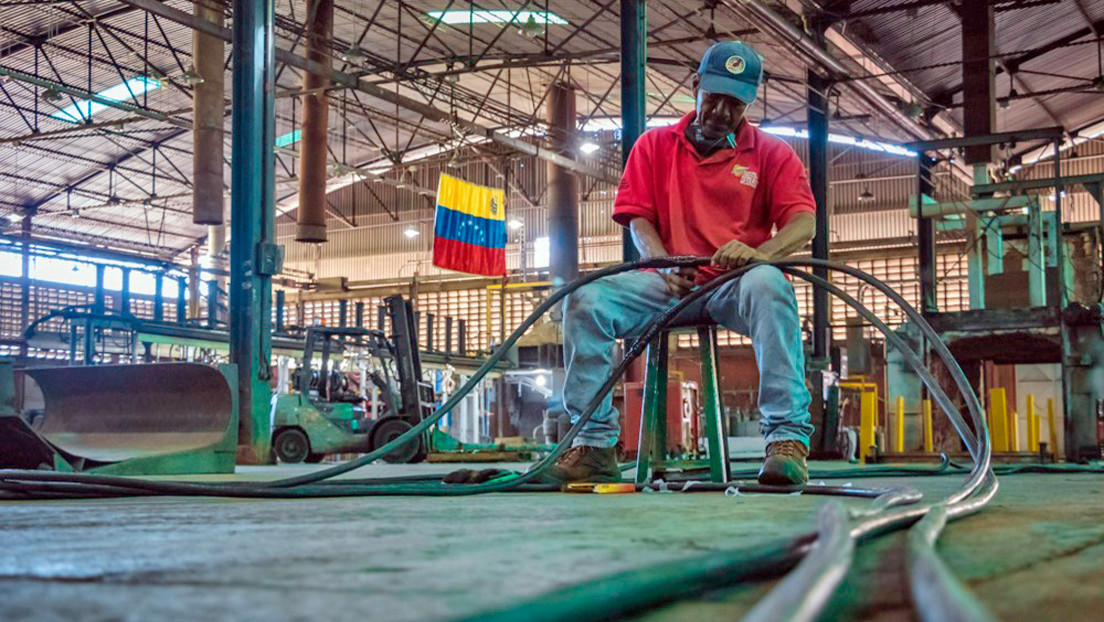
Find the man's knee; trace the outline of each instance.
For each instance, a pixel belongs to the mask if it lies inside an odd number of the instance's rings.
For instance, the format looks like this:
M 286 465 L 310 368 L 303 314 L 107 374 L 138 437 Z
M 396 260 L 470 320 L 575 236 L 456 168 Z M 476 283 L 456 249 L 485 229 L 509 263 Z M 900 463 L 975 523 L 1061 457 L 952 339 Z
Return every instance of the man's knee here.
M 598 315 L 603 295 L 603 287 L 597 283 L 590 283 L 581 287 L 570 294 L 564 299 L 563 308 L 565 321 L 571 321 L 586 320 L 594 318 Z
M 773 266 L 756 266 L 740 277 L 739 288 L 741 297 L 747 300 L 769 300 L 788 301 L 793 298 L 792 286 L 785 277 L 782 271 Z

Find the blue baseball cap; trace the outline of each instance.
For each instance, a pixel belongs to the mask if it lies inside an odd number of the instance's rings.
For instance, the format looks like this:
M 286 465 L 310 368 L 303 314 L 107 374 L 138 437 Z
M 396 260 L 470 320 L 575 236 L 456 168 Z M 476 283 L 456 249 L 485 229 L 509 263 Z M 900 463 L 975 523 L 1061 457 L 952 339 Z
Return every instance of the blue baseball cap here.
M 762 59 L 754 49 L 740 41 L 725 41 L 716 43 L 705 51 L 698 70 L 700 90 L 707 93 L 729 95 L 749 105 L 756 100 L 758 88 L 762 81 Z

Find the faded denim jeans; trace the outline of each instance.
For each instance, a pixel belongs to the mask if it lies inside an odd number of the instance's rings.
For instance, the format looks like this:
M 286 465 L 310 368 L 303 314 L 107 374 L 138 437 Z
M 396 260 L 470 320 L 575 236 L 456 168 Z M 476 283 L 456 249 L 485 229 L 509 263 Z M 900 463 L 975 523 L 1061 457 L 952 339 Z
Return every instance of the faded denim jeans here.
M 797 305 L 793 287 L 778 268 L 760 265 L 691 305 L 680 314 L 678 321 L 713 321 L 724 327 L 751 338 L 760 374 L 759 393 L 760 429 L 768 443 L 783 440 L 800 440 L 807 446 L 813 430 L 809 414 L 810 396 L 805 384 L 804 355 Z M 615 339 L 637 337 L 655 319 L 678 301 L 669 292 L 662 276 L 654 272 L 636 271 L 614 275 L 583 286 L 565 299 L 563 321 L 566 374 L 563 397 L 565 408 L 574 424 L 597 393 L 611 371 Z M 575 445 L 614 447 L 619 437 L 618 411 L 612 407 L 612 392 L 603 399 L 599 408 L 574 441 Z

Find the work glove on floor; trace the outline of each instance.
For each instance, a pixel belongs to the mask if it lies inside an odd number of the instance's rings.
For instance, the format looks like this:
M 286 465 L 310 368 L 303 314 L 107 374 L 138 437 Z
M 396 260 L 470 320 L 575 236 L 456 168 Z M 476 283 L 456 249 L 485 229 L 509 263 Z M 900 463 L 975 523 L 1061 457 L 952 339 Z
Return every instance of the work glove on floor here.
M 445 475 L 442 481 L 447 484 L 481 484 L 502 477 L 514 474 L 513 472 L 505 469 L 490 468 L 481 470 L 466 469 L 462 469 L 454 471 Z

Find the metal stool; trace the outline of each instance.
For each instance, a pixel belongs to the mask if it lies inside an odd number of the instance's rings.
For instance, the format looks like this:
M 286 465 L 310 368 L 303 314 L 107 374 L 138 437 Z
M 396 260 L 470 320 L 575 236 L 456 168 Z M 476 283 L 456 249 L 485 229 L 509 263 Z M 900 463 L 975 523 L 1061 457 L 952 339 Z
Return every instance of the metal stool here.
M 683 328 L 697 328 L 701 366 L 703 412 L 707 442 L 708 462 L 690 463 L 691 467 L 708 467 L 711 481 L 721 483 L 729 481 L 730 470 L 726 431 L 720 396 L 717 368 L 717 326 L 713 323 L 695 323 L 670 327 L 655 338 L 649 345 L 643 399 L 637 461 L 636 483 L 645 483 L 654 479 L 672 464 L 667 457 L 667 417 L 668 337 L 671 332 Z

